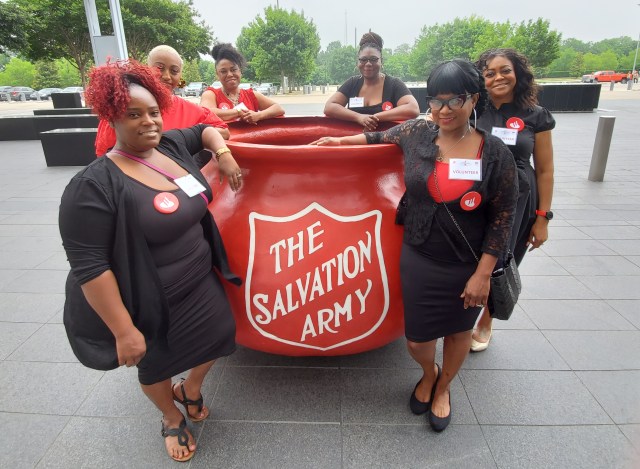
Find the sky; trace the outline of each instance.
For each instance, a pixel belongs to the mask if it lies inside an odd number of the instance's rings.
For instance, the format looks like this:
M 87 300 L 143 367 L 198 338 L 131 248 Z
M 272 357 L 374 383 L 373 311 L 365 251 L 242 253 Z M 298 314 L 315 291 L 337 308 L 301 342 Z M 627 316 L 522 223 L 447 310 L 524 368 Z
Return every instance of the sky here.
M 480 16 L 492 22 L 504 22 L 508 20 L 517 23 L 540 17 L 550 22 L 550 28 L 561 33 L 563 39 L 572 37 L 586 42 L 626 36 L 637 40 L 640 33 L 640 8 L 638 0 L 617 0 L 611 3 L 588 0 L 514 0 L 510 1 L 482 0 L 431 1 L 425 0 L 370 0 L 366 1 L 334 0 L 242 0 L 226 2 L 207 0 L 192 0 L 194 7 L 213 30 L 215 37 L 221 42 L 235 42 L 243 26 L 247 26 L 258 15 L 263 16 L 265 6 L 278 4 L 282 8 L 303 12 L 307 19 L 312 19 L 318 31 L 323 50 L 332 40 L 354 45 L 354 36 L 358 41 L 362 34 L 370 29 L 383 37 L 385 47 L 393 49 L 404 42 L 412 45 L 423 27 L 453 21 L 456 17 L 467 18 L 473 15 Z

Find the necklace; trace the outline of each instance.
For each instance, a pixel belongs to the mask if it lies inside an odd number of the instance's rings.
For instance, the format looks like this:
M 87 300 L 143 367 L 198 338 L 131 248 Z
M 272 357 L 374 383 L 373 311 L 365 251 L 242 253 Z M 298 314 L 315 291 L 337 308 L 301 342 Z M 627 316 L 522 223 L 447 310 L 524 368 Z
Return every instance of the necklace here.
M 460 139 L 457 140 L 454 144 L 450 146 L 447 150 L 443 151 L 439 148 L 439 154 L 436 158 L 437 161 L 442 162 L 444 161 L 444 158 L 446 154 L 460 143 L 470 132 L 470 128 L 469 126 Z
M 223 89 L 223 92 L 227 98 L 231 101 L 234 106 L 235 106 L 238 104 L 240 96 L 240 92 L 239 88 L 236 92 L 236 93 L 235 97 L 233 97 Z

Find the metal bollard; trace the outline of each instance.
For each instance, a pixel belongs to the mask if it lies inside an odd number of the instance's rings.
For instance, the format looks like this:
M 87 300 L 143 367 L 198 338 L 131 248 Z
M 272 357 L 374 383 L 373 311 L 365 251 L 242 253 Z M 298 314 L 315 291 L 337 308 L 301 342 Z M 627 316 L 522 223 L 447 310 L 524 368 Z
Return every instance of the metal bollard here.
M 610 147 L 615 120 L 615 116 L 601 116 L 599 119 L 594 145 L 588 178 L 589 181 L 598 182 L 603 182 Z
M 615 82 L 613 81 L 611 81 L 610 84 L 610 91 L 613 91 L 614 89 Z

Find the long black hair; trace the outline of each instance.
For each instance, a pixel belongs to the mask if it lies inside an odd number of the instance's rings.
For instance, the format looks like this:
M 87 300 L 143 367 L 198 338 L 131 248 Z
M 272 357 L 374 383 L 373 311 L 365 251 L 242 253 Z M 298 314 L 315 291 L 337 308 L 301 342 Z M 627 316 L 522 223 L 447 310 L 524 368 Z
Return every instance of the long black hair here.
M 476 107 L 476 112 L 479 117 L 487 106 L 488 98 L 483 76 L 473 63 L 467 60 L 461 59 L 454 59 L 439 63 L 431 72 L 427 80 L 427 94 L 430 96 L 436 96 L 439 94 L 478 94 L 479 98 Z

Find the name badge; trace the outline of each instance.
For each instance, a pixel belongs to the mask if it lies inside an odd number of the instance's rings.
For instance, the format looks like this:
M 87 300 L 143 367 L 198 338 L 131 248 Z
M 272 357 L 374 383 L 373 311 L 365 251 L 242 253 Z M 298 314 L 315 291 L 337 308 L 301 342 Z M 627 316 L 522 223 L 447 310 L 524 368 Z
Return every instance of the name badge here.
M 174 183 L 181 189 L 190 197 L 197 195 L 205 191 L 206 189 L 193 175 L 189 174 L 179 178 L 174 179 Z
M 482 180 L 481 168 L 482 170 L 481 160 L 457 159 L 449 159 L 449 179 L 480 181 Z
M 248 107 L 244 104 L 246 103 L 240 102 L 242 103 L 238 103 L 234 108 L 234 109 L 238 109 L 242 111 L 249 111 Z
M 349 108 L 360 107 L 364 107 L 364 97 L 353 97 L 349 99 Z
M 493 127 L 491 134 L 501 139 L 505 144 L 510 145 L 516 145 L 517 138 L 518 134 L 518 130 L 499 127 Z

